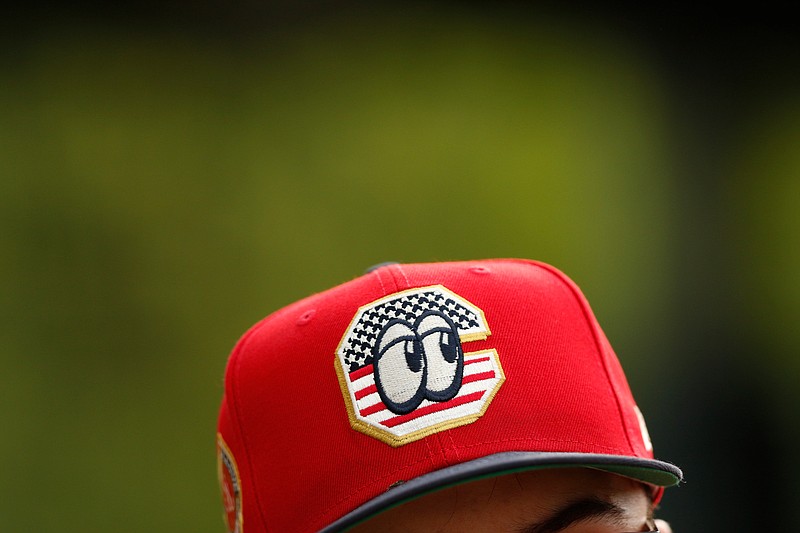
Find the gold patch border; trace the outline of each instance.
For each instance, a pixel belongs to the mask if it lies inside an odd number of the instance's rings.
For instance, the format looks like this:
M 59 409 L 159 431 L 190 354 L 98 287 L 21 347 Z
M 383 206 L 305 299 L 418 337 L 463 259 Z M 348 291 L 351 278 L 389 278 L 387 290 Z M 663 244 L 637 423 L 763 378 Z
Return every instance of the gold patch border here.
M 421 429 L 400 437 L 361 420 L 356 415 L 355 410 L 339 353 L 347 337 L 357 321 L 365 310 L 405 295 L 431 289 L 438 289 L 450 295 L 457 301 L 465 302 L 479 313 L 484 331 L 459 335 L 459 339 L 462 344 L 478 340 L 483 340 L 491 336 L 491 331 L 483 310 L 465 298 L 459 295 L 440 284 L 411 288 L 390 294 L 359 307 L 351 320 L 336 349 L 334 364 L 341 391 L 344 399 L 349 421 L 352 428 L 360 432 L 373 437 L 393 447 L 398 447 L 444 430 L 469 424 L 482 417 L 506 378 L 497 352 L 494 348 L 473 352 L 465 352 L 464 356 L 485 353 L 490 353 L 501 376 L 477 413 L 446 421 Z
M 465 356 L 487 353 L 492 356 L 499 372 L 500 376 L 497 382 L 485 400 L 483 405 L 477 413 L 450 420 L 444 421 L 422 429 L 417 430 L 406 435 L 398 436 L 361 420 L 356 416 L 355 407 L 351 402 L 348 385 L 338 355 L 335 362 L 338 380 L 345 400 L 348 417 L 351 427 L 356 430 L 379 440 L 393 447 L 401 446 L 441 431 L 469 424 L 483 416 L 499 390 L 506 378 L 496 349 L 492 348 L 475 352 L 465 352 Z

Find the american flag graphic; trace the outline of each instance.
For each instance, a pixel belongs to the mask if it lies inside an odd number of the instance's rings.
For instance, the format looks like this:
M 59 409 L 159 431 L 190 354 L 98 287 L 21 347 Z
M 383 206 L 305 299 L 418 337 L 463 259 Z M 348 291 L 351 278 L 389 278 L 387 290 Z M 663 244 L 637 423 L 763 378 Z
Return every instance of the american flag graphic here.
M 436 431 L 438 426 L 445 428 L 472 422 L 481 415 L 504 379 L 497 353 L 492 349 L 470 352 L 468 342 L 488 338 L 490 332 L 482 311 L 469 302 L 442 286 L 437 285 L 404 291 L 385 297 L 359 309 L 344 336 L 337 351 L 338 370 L 353 427 L 394 445 L 410 442 Z M 392 321 L 402 320 L 410 323 L 427 311 L 436 311 L 449 317 L 455 327 L 464 351 L 461 385 L 456 395 L 448 400 L 439 402 L 425 399 L 411 412 L 398 415 L 385 406 L 378 391 L 373 363 L 375 343 L 382 329 Z

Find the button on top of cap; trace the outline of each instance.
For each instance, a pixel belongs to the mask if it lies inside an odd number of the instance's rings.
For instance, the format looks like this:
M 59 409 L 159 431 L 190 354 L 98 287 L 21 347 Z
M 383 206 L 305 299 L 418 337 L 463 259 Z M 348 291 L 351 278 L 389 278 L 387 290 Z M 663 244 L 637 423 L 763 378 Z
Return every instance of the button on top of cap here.
M 398 262 L 388 261 L 386 262 L 382 262 L 371 266 L 366 269 L 365 268 L 364 274 L 368 274 L 385 266 L 399 264 Z

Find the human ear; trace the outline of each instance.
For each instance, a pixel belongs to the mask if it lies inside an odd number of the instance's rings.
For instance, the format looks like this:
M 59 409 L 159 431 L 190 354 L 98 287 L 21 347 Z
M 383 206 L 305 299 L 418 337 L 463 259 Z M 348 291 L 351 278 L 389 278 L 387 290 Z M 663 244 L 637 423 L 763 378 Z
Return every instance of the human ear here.
M 672 530 L 668 523 L 663 520 L 659 519 L 655 520 L 659 533 L 672 533 Z

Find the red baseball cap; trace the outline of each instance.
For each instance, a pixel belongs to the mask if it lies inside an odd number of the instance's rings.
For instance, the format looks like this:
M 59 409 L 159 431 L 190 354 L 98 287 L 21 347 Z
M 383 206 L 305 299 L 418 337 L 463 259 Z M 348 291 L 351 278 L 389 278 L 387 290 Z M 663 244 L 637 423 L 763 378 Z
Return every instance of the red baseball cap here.
M 228 362 L 217 436 L 218 470 L 229 533 L 339 532 L 395 505 L 434 490 L 483 477 L 533 469 L 578 466 L 595 468 L 634 478 L 653 488 L 654 498 L 659 499 L 664 487 L 680 483 L 683 474 L 675 465 L 655 460 L 647 431 L 616 356 L 578 287 L 557 269 L 540 262 L 508 259 L 463 262 L 381 265 L 358 278 L 280 309 L 253 326 L 238 342 Z

